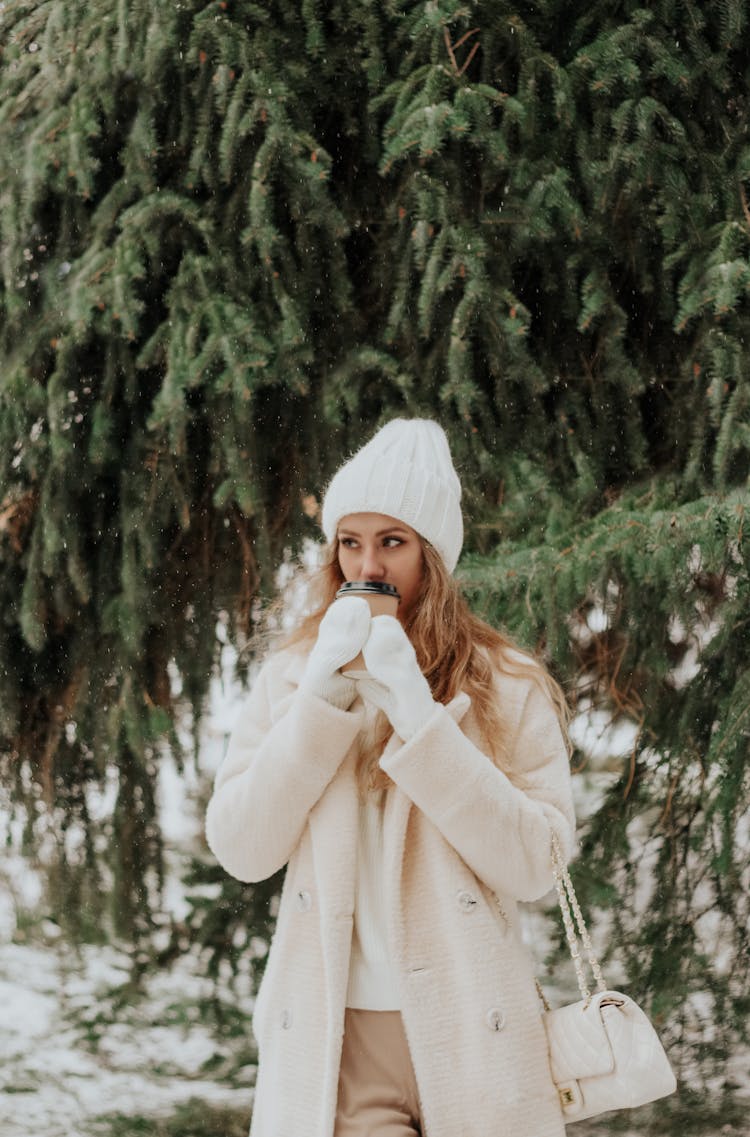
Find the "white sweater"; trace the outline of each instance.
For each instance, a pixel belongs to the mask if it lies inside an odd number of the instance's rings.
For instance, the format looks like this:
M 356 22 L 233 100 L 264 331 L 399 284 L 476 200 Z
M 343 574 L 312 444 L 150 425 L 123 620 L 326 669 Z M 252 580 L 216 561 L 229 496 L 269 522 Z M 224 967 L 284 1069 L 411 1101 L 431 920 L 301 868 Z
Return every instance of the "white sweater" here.
M 386 1011 L 400 1009 L 395 974 L 388 948 L 386 932 L 387 909 L 383 847 L 383 822 L 386 791 L 371 791 L 360 805 L 359 816 L 354 924 L 346 1005 L 351 1008 Z

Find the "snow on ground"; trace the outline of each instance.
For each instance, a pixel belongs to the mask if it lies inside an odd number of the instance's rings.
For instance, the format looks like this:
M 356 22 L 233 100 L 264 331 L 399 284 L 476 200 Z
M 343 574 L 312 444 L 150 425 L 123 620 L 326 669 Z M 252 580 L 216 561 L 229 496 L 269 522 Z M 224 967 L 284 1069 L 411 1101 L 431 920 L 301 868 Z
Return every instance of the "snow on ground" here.
M 40 893 L 37 877 L 20 856 L 4 859 L 0 875 L 0 1000 L 3 1009 L 0 1033 L 0 1137 L 81 1137 L 99 1131 L 94 1122 L 103 1115 L 167 1115 L 192 1098 L 250 1114 L 254 1069 L 237 1069 L 237 1041 L 219 1041 L 211 1023 L 201 1021 L 202 1009 L 216 997 L 214 983 L 201 975 L 201 961 L 189 953 L 164 970 L 148 975 L 140 992 L 130 992 L 131 962 L 127 954 L 113 947 L 85 947 L 78 953 L 61 941 L 55 924 L 43 921 L 34 930 L 33 942 L 25 942 L 24 920 L 19 928 L 16 917 L 27 912 Z M 186 769 L 182 778 L 167 758 L 162 783 L 166 833 L 174 869 L 166 895 L 178 920 L 184 901 L 179 885 L 179 846 L 190 847 L 202 825 L 192 803 L 198 779 L 195 769 Z M 253 1005 L 248 983 L 221 994 L 249 1016 Z
M 169 1114 L 177 1104 L 196 1096 L 215 1104 L 250 1110 L 250 1071 L 244 1088 L 214 1080 L 205 1074 L 205 1064 L 216 1059 L 218 1046 L 209 1028 L 196 1023 L 169 1025 L 170 1008 L 198 995 L 202 982 L 184 961 L 148 984 L 148 999 L 123 1010 L 121 1021 L 106 1024 L 96 1049 L 88 1041 L 82 1024 L 111 1007 L 113 990 L 127 983 L 129 960 L 111 948 L 88 950 L 78 960 L 52 948 L 44 949 L 4 942 L 0 948 L 0 1004 L 3 1008 L 3 1028 L 0 1034 L 0 1134 L 4 1137 L 82 1137 L 102 1114 Z

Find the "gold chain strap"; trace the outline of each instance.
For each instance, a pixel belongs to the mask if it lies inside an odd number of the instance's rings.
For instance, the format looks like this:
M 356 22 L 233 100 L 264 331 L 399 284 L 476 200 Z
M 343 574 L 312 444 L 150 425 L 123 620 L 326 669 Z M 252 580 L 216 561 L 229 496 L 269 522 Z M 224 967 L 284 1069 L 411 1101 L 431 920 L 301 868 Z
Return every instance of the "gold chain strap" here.
M 603 991 L 608 989 L 599 964 L 594 955 L 591 941 L 569 873 L 563 857 L 557 835 L 552 831 L 552 860 L 554 880 L 570 953 L 574 963 L 580 993 L 586 1007 L 590 1004 L 591 994 L 586 978 L 584 965 L 579 948 L 579 937 L 598 990 Z

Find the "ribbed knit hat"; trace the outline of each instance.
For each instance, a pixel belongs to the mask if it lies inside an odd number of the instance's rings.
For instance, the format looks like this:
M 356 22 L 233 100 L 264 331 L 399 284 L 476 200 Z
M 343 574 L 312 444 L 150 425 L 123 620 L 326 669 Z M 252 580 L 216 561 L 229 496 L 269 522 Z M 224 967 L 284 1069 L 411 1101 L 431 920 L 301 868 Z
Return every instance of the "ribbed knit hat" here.
M 454 570 L 462 547 L 463 527 L 460 504 L 461 486 L 452 462 L 448 441 L 442 428 L 434 421 L 422 419 L 395 419 L 388 423 L 335 474 L 324 497 L 322 512 L 322 528 L 329 542 L 334 541 L 339 521 L 351 513 L 370 512 L 379 513 L 396 518 L 412 528 L 435 547 L 450 572 Z

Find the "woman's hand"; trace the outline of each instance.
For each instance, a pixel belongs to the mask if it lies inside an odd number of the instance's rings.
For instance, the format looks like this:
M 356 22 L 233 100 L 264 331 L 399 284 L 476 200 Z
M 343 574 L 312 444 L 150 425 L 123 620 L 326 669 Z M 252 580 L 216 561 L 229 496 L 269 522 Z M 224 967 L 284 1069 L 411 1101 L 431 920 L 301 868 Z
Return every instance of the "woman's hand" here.
M 344 677 L 339 669 L 361 652 L 370 631 L 371 614 L 367 602 L 360 597 L 344 597 L 333 602 L 321 620 L 317 639 L 310 653 L 299 688 L 320 697 L 342 710 L 348 709 L 357 694 L 354 680 Z
M 406 741 L 419 731 L 431 718 L 437 708 L 428 683 L 420 669 L 413 646 L 398 620 L 392 616 L 383 615 L 372 618 L 369 636 L 362 650 L 369 677 L 357 680 L 360 695 L 383 710 L 401 740 Z

